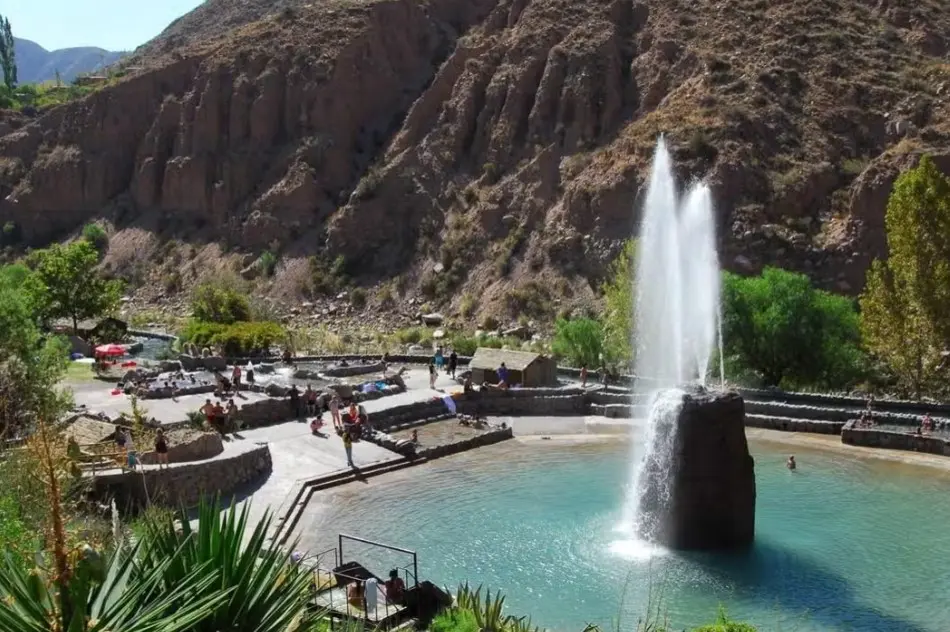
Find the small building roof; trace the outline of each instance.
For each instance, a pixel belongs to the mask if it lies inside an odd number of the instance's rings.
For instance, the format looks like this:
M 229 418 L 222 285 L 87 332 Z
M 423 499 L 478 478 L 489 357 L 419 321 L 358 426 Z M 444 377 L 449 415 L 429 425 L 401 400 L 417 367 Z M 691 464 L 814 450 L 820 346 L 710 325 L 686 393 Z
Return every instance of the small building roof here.
M 111 317 L 105 317 L 98 319 L 86 319 L 78 321 L 77 325 L 79 330 L 84 331 L 92 331 L 104 323 L 112 323 L 121 328 L 127 328 L 127 323 L 119 318 Z M 59 329 L 67 329 L 72 330 L 73 323 L 71 319 L 67 318 L 61 318 L 52 322 L 53 327 Z
M 80 416 L 73 421 L 67 428 L 65 432 L 66 436 L 72 438 L 80 445 L 87 445 L 99 443 L 111 438 L 115 432 L 115 425 L 88 417 Z
M 471 369 L 485 369 L 496 370 L 502 362 L 510 370 L 522 371 L 537 360 L 546 357 L 538 353 L 478 347 L 469 365 Z

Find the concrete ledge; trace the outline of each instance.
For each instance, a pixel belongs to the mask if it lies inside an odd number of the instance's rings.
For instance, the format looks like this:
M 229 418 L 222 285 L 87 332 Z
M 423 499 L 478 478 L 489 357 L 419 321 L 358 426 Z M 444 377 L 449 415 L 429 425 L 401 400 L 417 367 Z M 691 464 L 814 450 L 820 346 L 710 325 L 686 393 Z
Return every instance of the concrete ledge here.
M 747 413 L 745 417 L 745 426 L 789 432 L 802 432 L 819 434 L 840 435 L 845 422 L 839 421 L 824 421 L 809 419 L 752 414 Z
M 272 462 L 270 451 L 266 444 L 258 444 L 252 448 L 229 457 L 211 459 L 204 461 L 174 465 L 168 468 L 106 473 L 93 477 L 92 482 L 95 495 L 102 499 L 115 499 L 117 506 L 126 511 L 134 511 L 146 506 L 149 502 L 171 507 L 191 507 L 197 505 L 202 498 L 214 498 L 217 494 L 226 495 L 233 493 L 243 486 L 271 472 Z
M 869 428 L 858 428 L 854 419 L 843 426 L 841 434 L 842 442 L 849 445 L 877 448 L 918 452 L 944 456 L 950 456 L 950 441 L 938 436 L 923 434 L 918 435 L 911 432 L 902 432 Z
M 450 443 L 423 448 L 415 453 L 417 457 L 431 460 L 498 443 L 513 438 L 513 431 L 511 427 L 505 428 L 496 428 L 470 438 Z

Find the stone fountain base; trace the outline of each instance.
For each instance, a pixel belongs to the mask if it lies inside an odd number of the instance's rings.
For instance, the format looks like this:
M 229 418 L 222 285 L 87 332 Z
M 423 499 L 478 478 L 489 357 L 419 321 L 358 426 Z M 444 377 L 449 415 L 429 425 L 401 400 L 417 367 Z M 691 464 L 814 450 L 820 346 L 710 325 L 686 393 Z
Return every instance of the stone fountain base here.
M 685 388 L 680 409 L 658 420 L 654 440 L 658 448 L 647 462 L 641 475 L 638 528 L 642 537 L 674 549 L 691 550 L 716 550 L 742 548 L 751 545 L 754 539 L 756 489 L 753 460 L 746 441 L 744 401 L 736 392 L 714 393 L 697 387 Z

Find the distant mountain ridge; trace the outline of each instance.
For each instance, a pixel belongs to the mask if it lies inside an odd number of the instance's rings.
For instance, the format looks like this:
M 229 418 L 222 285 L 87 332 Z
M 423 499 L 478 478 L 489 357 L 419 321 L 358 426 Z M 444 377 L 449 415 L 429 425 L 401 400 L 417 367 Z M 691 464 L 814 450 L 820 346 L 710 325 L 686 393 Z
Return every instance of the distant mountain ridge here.
M 58 70 L 61 81 L 69 82 L 80 74 L 96 71 L 109 66 L 129 53 L 122 51 L 116 52 L 94 47 L 75 47 L 49 51 L 33 41 L 19 38 L 14 38 L 19 83 L 36 83 L 55 79 Z

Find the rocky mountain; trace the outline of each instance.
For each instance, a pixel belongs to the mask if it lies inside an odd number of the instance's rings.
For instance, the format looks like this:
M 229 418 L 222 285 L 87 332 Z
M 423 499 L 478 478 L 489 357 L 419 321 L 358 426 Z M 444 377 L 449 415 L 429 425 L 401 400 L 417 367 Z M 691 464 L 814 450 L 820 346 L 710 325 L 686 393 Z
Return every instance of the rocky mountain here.
M 14 37 L 15 52 L 17 64 L 18 80 L 22 83 L 37 83 L 55 80 L 57 71 L 63 83 L 71 81 L 80 74 L 94 72 L 114 63 L 128 53 L 109 51 L 94 47 L 75 47 L 49 51 L 33 41 Z
M 0 142 L 0 225 L 12 221 L 17 238 L 34 245 L 67 236 L 89 220 L 100 218 L 116 229 L 105 265 L 162 293 L 221 267 L 244 269 L 265 248 L 280 256 L 275 278 L 265 286 L 273 296 L 294 297 L 323 286 L 327 275 L 341 274 L 371 288 L 386 284 L 378 300 L 401 294 L 450 310 L 539 314 L 590 301 L 604 269 L 634 229 L 655 140 L 665 133 L 681 180 L 707 178 L 716 199 L 723 264 L 747 273 L 771 263 L 806 272 L 825 287 L 850 293 L 860 290 L 869 261 L 884 252 L 883 216 L 889 187 L 898 172 L 927 150 L 950 169 L 948 114 L 950 8 L 937 1 L 851 0 L 420 0 L 207 1 L 132 55 L 123 81 L 30 120 L 9 119 Z

